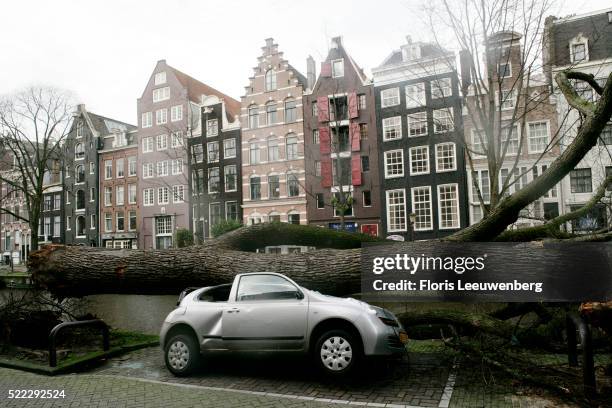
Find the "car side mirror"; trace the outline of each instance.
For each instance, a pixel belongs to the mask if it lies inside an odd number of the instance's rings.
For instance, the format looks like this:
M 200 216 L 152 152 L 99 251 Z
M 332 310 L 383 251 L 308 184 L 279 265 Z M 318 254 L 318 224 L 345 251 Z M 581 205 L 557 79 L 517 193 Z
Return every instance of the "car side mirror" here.
M 300 291 L 296 291 L 296 297 L 299 301 L 300 300 L 304 299 L 304 294 Z

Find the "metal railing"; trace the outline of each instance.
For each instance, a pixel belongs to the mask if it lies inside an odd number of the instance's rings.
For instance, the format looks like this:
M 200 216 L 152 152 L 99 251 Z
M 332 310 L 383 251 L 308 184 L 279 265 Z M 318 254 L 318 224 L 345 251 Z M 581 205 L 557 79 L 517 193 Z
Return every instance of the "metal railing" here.
M 102 329 L 103 345 L 103 350 L 107 352 L 110 348 L 109 333 L 109 327 L 105 322 L 99 319 L 95 319 L 91 320 L 77 321 L 68 322 L 64 322 L 57 325 L 52 329 L 49 335 L 49 367 L 56 367 L 57 365 L 56 336 L 64 329 L 77 326 L 91 326 L 93 327 L 98 326 Z

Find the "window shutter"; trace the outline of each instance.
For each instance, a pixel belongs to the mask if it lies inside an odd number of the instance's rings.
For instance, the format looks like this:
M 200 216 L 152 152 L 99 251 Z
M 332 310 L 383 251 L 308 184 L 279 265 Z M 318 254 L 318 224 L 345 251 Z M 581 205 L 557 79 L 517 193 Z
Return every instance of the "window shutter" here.
M 354 154 L 351 158 L 352 180 L 353 187 L 354 186 L 358 186 L 362 184 L 361 169 L 361 158 L 359 154 Z
M 317 104 L 318 118 L 319 122 L 325 122 L 329 121 L 329 102 L 327 96 L 317 97 Z
M 328 127 L 320 127 L 319 130 L 319 137 L 320 153 L 323 155 L 332 153 L 331 152 L 331 147 L 330 132 Z
M 321 67 L 320 76 L 323 77 L 331 77 L 332 73 L 331 64 L 331 62 L 323 62 L 321 63 Z
M 348 104 L 349 116 L 351 119 L 359 116 L 358 107 L 357 97 L 355 92 L 352 92 L 348 94 Z
M 331 158 L 325 158 L 321 163 L 321 186 L 324 187 L 328 188 L 332 186 L 332 163 Z
M 361 147 L 360 146 L 360 128 L 359 123 L 353 122 L 351 122 L 350 125 L 351 150 L 351 151 L 355 152 L 359 152 Z

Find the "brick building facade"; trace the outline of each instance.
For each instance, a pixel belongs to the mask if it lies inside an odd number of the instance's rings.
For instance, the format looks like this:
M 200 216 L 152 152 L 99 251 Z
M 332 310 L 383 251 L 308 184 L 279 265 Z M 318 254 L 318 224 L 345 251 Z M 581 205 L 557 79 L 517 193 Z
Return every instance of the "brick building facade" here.
M 245 89 L 246 93 L 241 99 L 242 108 L 240 117 L 242 125 L 242 174 L 243 208 L 244 223 L 248 225 L 262 222 L 275 221 L 302 224 L 307 223 L 306 203 L 304 149 L 304 138 L 302 108 L 302 97 L 307 79 L 285 59 L 272 38 L 268 38 L 256 65 L 253 69 L 254 73 Z
M 308 223 L 337 229 L 341 228 L 341 217 L 334 205 L 335 200 L 343 201 L 352 196 L 352 204 L 345 213 L 345 230 L 362 232 L 374 235 L 380 235 L 380 184 L 374 90 L 372 83 L 346 51 L 339 36 L 332 40 L 331 50 L 321 65 L 321 71 L 311 92 L 303 97 L 306 171 L 306 189 L 309 197 L 307 208 Z

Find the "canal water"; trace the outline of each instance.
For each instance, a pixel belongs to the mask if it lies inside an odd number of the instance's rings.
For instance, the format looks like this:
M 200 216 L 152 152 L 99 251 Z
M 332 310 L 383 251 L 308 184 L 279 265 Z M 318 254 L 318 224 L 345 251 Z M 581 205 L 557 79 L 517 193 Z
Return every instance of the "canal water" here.
M 162 323 L 169 312 L 175 308 L 178 295 L 165 296 L 135 295 L 123 295 L 109 294 L 88 296 L 77 302 L 78 307 L 74 310 L 79 314 L 90 313 L 102 319 L 114 329 L 133 331 L 150 334 L 159 334 Z M 29 293 L 27 289 L 0 289 L 0 304 L 6 302 L 11 294 L 17 298 Z

